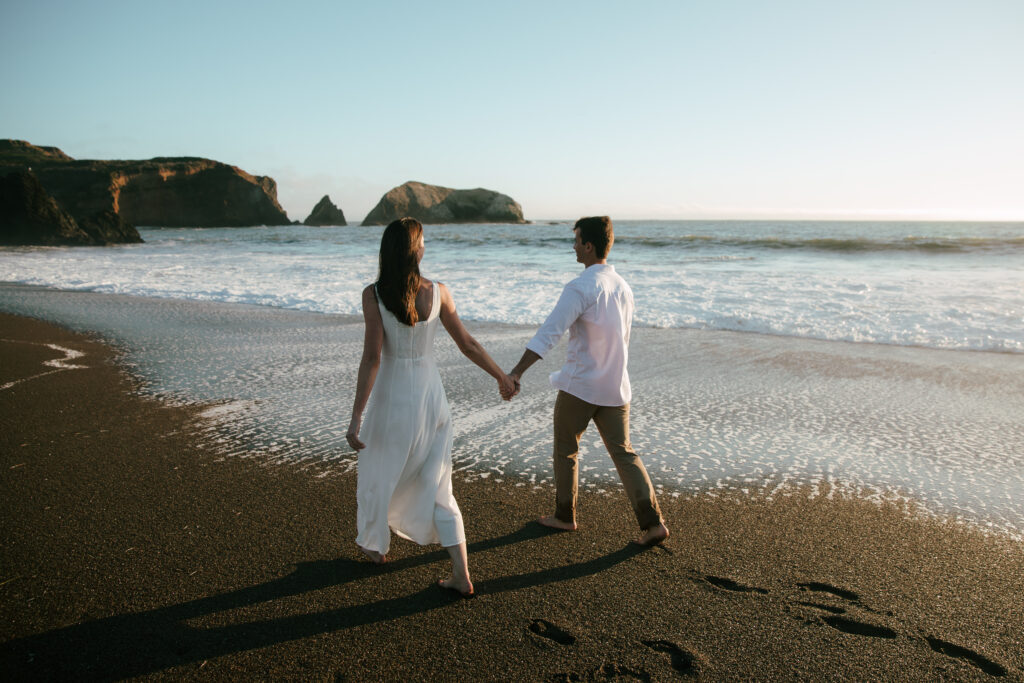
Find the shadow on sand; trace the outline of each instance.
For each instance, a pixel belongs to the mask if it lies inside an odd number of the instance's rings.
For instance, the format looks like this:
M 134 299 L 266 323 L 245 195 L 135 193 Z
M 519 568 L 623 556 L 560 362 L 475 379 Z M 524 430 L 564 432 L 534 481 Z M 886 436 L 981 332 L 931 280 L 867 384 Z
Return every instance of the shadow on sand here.
M 290 575 L 251 587 L 139 613 L 120 615 L 83 623 L 0 644 L 0 670 L 15 677 L 10 680 L 87 678 L 91 680 L 117 680 L 147 674 L 189 663 L 363 625 L 386 621 L 443 607 L 459 599 L 433 585 L 410 595 L 330 610 L 212 628 L 193 628 L 183 622 L 197 617 L 250 606 L 418 566 L 446 560 L 449 555 L 443 550 L 398 560 L 381 567 L 361 560 L 341 559 L 300 563 Z M 481 596 L 581 578 L 602 572 L 645 551 L 643 547 L 631 544 L 612 553 L 576 564 L 476 582 L 475 589 Z M 510 534 L 469 544 L 470 554 L 532 540 L 555 533 L 533 522 Z

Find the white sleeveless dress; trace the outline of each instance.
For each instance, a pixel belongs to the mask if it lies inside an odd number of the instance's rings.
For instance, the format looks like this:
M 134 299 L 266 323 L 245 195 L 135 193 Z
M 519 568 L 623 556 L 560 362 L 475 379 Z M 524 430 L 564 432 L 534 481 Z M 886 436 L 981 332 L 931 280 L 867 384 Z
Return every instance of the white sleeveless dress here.
M 384 336 L 380 365 L 368 402 L 360 438 L 367 446 L 358 454 L 357 513 L 357 545 L 386 555 L 390 546 L 390 530 L 421 545 L 439 543 L 446 547 L 465 542 L 462 514 L 453 496 L 451 483 L 453 431 L 450 410 L 433 353 L 433 344 L 440 313 L 440 284 L 434 282 L 431 312 L 427 318 L 411 327 L 402 323 L 377 300 L 383 322 Z

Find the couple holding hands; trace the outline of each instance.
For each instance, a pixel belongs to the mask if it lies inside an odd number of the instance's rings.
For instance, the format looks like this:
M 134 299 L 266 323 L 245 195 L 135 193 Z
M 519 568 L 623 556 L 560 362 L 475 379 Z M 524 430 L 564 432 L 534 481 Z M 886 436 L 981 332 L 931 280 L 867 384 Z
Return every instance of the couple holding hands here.
M 641 529 L 639 545 L 656 545 L 668 537 L 651 481 L 629 440 L 630 385 L 627 371 L 628 347 L 634 305 L 631 289 L 606 260 L 615 237 L 609 217 L 587 217 L 575 222 L 574 250 L 585 271 L 566 285 L 553 311 L 527 345 L 520 362 L 506 375 L 460 322 L 451 293 L 443 284 L 420 277 L 418 265 L 424 254 L 423 227 L 416 219 L 405 218 L 389 223 L 381 239 L 379 279 L 362 292 L 365 334 L 351 422 L 346 437 L 350 446 L 358 451 L 357 545 L 374 563 L 385 563 L 392 532 L 420 544 L 441 543 L 452 557 L 452 575 L 438 584 L 465 597 L 473 596 L 462 516 L 451 490 L 453 422 L 433 353 L 433 342 L 439 320 L 464 355 L 497 380 L 502 398 L 509 401 L 519 390 L 519 380 L 530 366 L 550 352 L 568 329 L 570 334 L 566 364 L 550 377 L 552 385 L 559 390 L 554 407 L 553 467 L 556 493 L 554 514 L 538 519 L 543 526 L 570 531 L 576 529 L 577 461 L 580 436 L 593 420 L 619 474 Z

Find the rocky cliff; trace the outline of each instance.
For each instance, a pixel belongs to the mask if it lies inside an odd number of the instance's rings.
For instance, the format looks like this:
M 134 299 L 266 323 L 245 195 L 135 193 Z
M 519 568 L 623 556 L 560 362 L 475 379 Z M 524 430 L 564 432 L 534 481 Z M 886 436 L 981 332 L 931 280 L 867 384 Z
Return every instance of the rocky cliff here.
M 310 214 L 303 222 L 304 225 L 311 226 L 346 226 L 347 224 L 342 210 L 333 204 L 328 195 L 325 195 L 314 208 Z
M 481 188 L 466 190 L 459 190 L 410 181 L 385 194 L 373 210 L 362 221 L 362 225 L 376 225 L 387 224 L 398 218 L 410 216 L 428 224 L 449 223 L 526 223 L 520 205 L 509 196 Z
M 0 245 L 40 245 L 51 246 L 74 245 L 102 245 L 138 242 L 142 241 L 136 229 L 110 210 L 101 210 L 77 220 L 47 193 L 33 172 L 16 170 L 5 174 L 0 174 Z
M 236 227 L 258 225 L 283 225 L 291 223 L 277 200 L 276 184 L 272 178 L 252 175 L 236 167 L 208 159 L 188 157 L 161 157 L 139 161 L 74 160 L 55 148 L 38 147 L 22 141 L 2 140 L 0 144 L 0 173 L 31 168 L 47 192 L 78 220 L 109 210 L 131 224 L 154 227 Z

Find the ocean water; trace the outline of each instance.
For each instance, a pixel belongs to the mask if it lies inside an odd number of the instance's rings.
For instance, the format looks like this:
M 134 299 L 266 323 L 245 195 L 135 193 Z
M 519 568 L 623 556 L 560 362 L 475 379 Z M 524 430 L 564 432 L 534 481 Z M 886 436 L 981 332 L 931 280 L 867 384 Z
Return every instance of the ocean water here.
M 634 389 L 632 436 L 661 495 L 784 495 L 793 490 L 894 502 L 1024 540 L 1024 224 L 620 222 L 612 260 L 634 288 L 638 310 L 629 363 Z M 0 248 L 0 281 L 19 284 L 0 285 L 0 311 L 32 315 L 103 336 L 123 349 L 123 360 L 151 392 L 173 400 L 206 404 L 208 440 L 226 456 L 256 455 L 273 461 L 325 463 L 329 472 L 353 469 L 356 460 L 344 441 L 362 343 L 359 291 L 375 277 L 380 227 L 142 230 L 146 244 L 102 249 Z M 427 226 L 423 273 L 449 284 L 468 327 L 502 366 L 510 368 L 568 280 L 579 272 L 571 247 L 570 223 L 530 225 Z M 550 418 L 554 394 L 545 379 L 565 354 L 559 350 L 527 373 L 523 394 L 510 403 L 499 401 L 493 381 L 462 357 L 446 335 L 440 335 L 436 353 L 457 428 L 453 457 L 461 476 L 506 480 L 542 493 L 551 487 Z M 581 488 L 621 496 L 616 474 L 593 429 L 581 441 Z
M 1024 352 L 1024 223 L 915 223 L 678 221 L 620 221 L 611 261 L 635 289 L 637 326 L 745 331 L 815 339 L 905 345 L 958 350 Z M 375 278 L 381 227 L 316 228 L 287 226 L 235 229 L 141 229 L 145 244 L 106 248 L 8 248 L 0 250 L 0 280 L 74 290 L 252 304 L 325 313 L 359 314 L 361 288 Z M 450 286 L 464 320 L 539 325 L 554 303 L 563 284 L 579 272 L 571 247 L 571 222 L 544 222 L 528 225 L 427 225 L 423 273 Z

